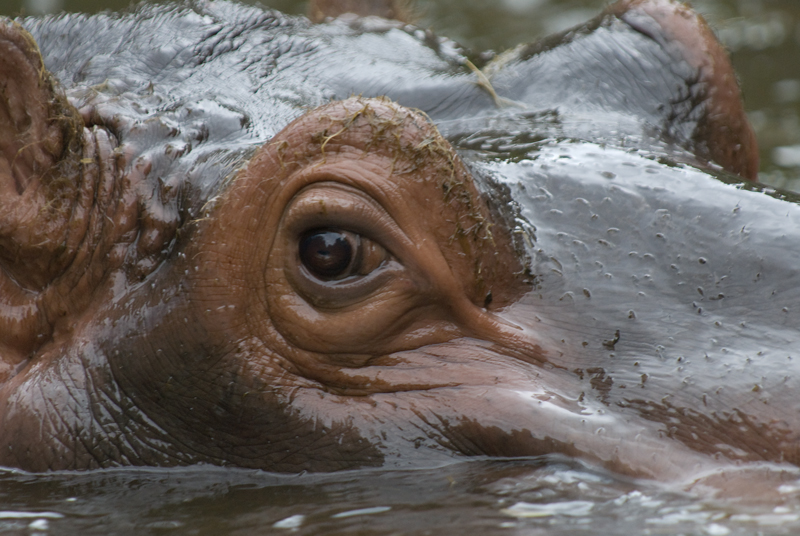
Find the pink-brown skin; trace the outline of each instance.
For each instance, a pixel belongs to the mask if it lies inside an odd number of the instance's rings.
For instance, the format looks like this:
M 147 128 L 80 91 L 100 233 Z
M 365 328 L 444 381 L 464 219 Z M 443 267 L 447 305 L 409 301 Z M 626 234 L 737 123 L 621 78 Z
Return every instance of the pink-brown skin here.
M 497 233 L 486 208 L 458 157 L 425 119 L 388 101 L 352 99 L 323 107 L 295 121 L 258 153 L 226 194 L 209 211 L 210 217 L 201 232 L 215 248 L 198 244 L 187 251 L 201 266 L 195 291 L 200 296 L 220 296 L 238 289 L 227 313 L 214 316 L 207 329 L 221 329 L 236 340 L 251 340 L 270 349 L 269 357 L 247 366 L 285 370 L 344 394 L 366 394 L 407 389 L 420 379 L 387 382 L 381 378 L 397 353 L 464 337 L 505 339 L 511 347 L 526 343 L 483 306 L 490 292 L 495 309 L 507 303 L 524 288 L 507 266 L 518 266 L 506 235 Z M 297 241 L 304 231 L 319 227 L 343 228 L 372 238 L 384 262 L 360 280 L 322 284 L 306 273 L 298 257 Z M 384 371 L 371 377 L 370 370 Z
M 135 148 L 120 146 L 103 128 L 86 129 L 44 69 L 34 43 L 12 24 L 0 28 L 0 80 L 5 80 L 0 105 L 0 464 L 34 470 L 92 468 L 121 464 L 177 465 L 204 462 L 286 471 L 340 469 L 379 464 L 392 459 L 446 460 L 454 453 L 505 456 L 565 453 L 632 475 L 678 481 L 718 466 L 707 455 L 661 435 L 659 422 L 605 416 L 584 417 L 588 406 L 571 396 L 582 389 L 577 378 L 553 365 L 558 349 L 535 322 L 503 315 L 528 288 L 508 231 L 496 223 L 456 153 L 422 115 L 385 100 L 353 98 L 318 108 L 293 122 L 260 149 L 222 194 L 208 202 L 203 216 L 180 230 L 188 236 L 169 262 L 170 275 L 147 287 L 137 286 L 147 259 L 173 236 L 150 222 L 141 186 L 148 170 L 130 166 Z M 298 240 L 308 229 L 341 228 L 365 237 L 366 260 L 355 278 L 321 283 L 299 261 Z M 722 166 L 752 176 L 752 133 L 746 123 L 714 118 L 710 155 Z M 738 100 L 729 69 L 705 36 L 713 62 L 705 70 L 711 89 L 710 110 L 721 110 Z M 103 421 L 86 409 L 100 400 L 108 401 Z M 740 149 L 715 148 L 730 139 L 741 140 Z M 661 2 L 633 2 L 649 9 Z M 600 421 L 606 436 L 592 433 Z

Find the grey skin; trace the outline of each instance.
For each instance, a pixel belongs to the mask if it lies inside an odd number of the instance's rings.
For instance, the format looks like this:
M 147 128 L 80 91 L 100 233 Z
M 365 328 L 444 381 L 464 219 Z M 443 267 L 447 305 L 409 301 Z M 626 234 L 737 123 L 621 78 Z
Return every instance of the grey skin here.
M 37 41 L 45 65 L 64 89 L 40 86 L 60 125 L 63 149 L 102 169 L 96 192 L 74 189 L 105 211 L 86 225 L 94 234 L 59 271 L 18 260 L 64 257 L 63 249 L 34 244 L 13 220 L 0 226 L 3 268 L 5 380 L 0 389 L 0 464 L 34 470 L 210 463 L 288 472 L 436 463 L 464 455 L 527 456 L 560 452 L 631 475 L 681 481 L 742 462 L 797 463 L 798 389 L 792 348 L 797 339 L 798 208 L 792 199 L 748 185 L 757 170 L 757 155 L 729 63 L 705 24 L 678 3 L 655 0 L 617 3 L 587 25 L 496 57 L 475 56 L 423 30 L 380 19 L 342 19 L 323 24 L 223 2 L 182 6 L 144 6 L 127 15 L 68 15 L 18 21 Z M 392 260 L 379 265 L 425 290 L 417 305 L 373 334 L 368 323 L 343 322 L 324 339 L 325 322 L 302 324 L 334 308 L 335 298 L 307 295 L 295 316 L 278 309 L 291 287 L 269 284 L 276 255 L 262 244 L 283 227 L 248 224 L 279 218 L 261 210 L 289 193 L 256 194 L 295 164 L 311 173 L 341 164 L 347 185 L 357 184 L 376 156 L 387 157 L 387 140 L 369 144 L 376 124 L 398 117 L 413 151 L 437 146 L 438 154 L 394 175 L 417 208 L 391 225 L 428 231 L 434 238 L 386 248 Z M 449 167 L 465 189 L 461 197 L 415 196 L 417 168 L 434 175 Z M 450 210 L 478 224 L 471 253 L 435 219 Z M 342 126 L 302 143 L 304 129 L 328 121 Z M 456 158 L 421 116 L 405 108 L 420 108 L 459 152 Z M 441 274 L 414 256 L 434 243 Z M 383 235 L 357 222 L 348 228 L 378 243 Z M 35 312 L 14 325 L 29 296 Z M 297 162 L 283 161 L 282 146 L 297 149 Z M 69 175 L 55 163 L 41 177 Z M 236 306 L 265 302 L 242 317 Z M 83 138 L 70 137 L 70 124 L 85 128 Z M 384 317 L 394 309 L 374 308 L 367 317 Z M 68 253 L 76 237 L 63 230 Z M 81 267 L 71 286 L 60 282 Z M 254 288 L 240 282 L 258 272 Z M 49 152 L 32 163 L 53 162 Z

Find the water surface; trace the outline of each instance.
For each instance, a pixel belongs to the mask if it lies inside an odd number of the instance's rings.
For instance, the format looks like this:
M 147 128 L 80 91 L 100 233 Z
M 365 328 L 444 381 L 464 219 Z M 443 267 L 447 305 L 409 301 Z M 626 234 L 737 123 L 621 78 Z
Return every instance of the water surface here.
M 0 534 L 189 534 L 193 535 L 326 534 L 398 535 L 403 534 L 605 535 L 660 534 L 733 535 L 772 534 L 796 534 L 800 527 L 800 486 L 784 485 L 780 505 L 744 505 L 737 502 L 701 498 L 649 482 L 624 479 L 555 456 L 547 458 L 520 460 L 476 460 L 428 469 L 383 471 L 371 470 L 324 475 L 276 475 L 251 471 L 205 467 L 177 470 L 130 469 L 78 474 L 29 475 L 0 472 Z

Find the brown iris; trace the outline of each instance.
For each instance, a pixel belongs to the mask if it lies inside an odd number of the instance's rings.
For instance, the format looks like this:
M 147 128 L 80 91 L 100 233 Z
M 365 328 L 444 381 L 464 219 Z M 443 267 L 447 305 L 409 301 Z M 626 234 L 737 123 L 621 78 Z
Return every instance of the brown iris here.
M 305 234 L 301 239 L 299 245 L 300 260 L 309 272 L 320 279 L 327 280 L 339 279 L 350 275 L 351 267 L 359 246 L 358 235 L 344 231 L 329 229 L 315 229 Z

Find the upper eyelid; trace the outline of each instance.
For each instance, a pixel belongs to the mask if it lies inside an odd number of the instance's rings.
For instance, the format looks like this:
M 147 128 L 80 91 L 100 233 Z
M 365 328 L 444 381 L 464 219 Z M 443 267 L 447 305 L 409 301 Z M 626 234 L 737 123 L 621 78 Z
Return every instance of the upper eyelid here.
M 343 229 L 357 234 L 378 244 L 393 256 L 397 257 L 392 244 L 398 236 L 405 237 L 404 233 L 397 234 L 388 222 L 395 221 L 387 210 L 367 194 L 351 187 L 342 188 L 338 183 L 323 182 L 313 184 L 298 192 L 288 204 L 282 219 L 282 225 L 287 225 L 290 233 L 298 236 L 312 229 L 326 227 Z M 320 192 L 319 199 L 308 198 L 327 186 L 332 186 L 338 189 L 353 202 L 346 207 Z M 320 211 L 320 200 L 325 204 Z

